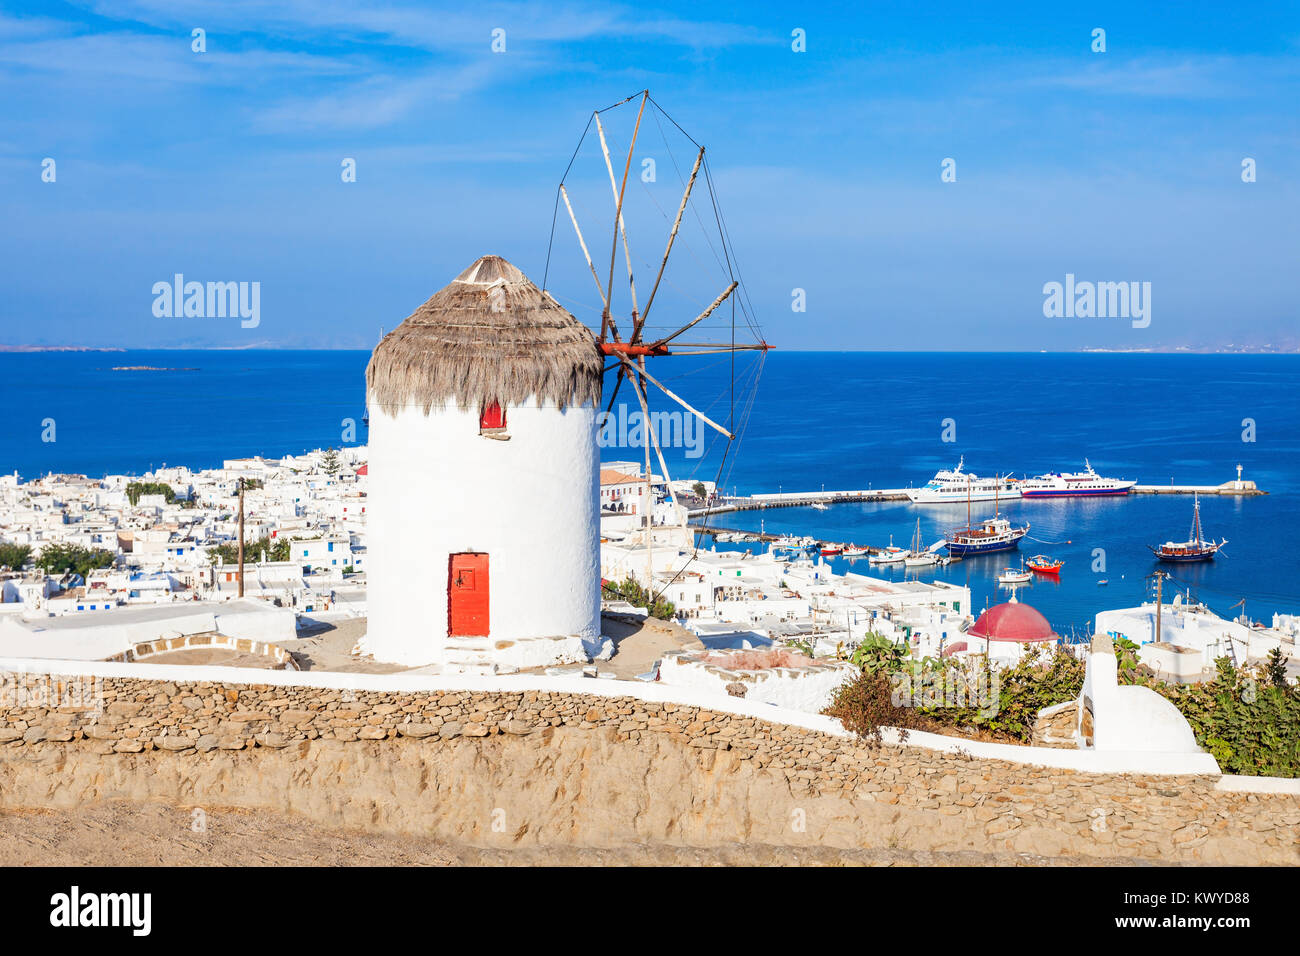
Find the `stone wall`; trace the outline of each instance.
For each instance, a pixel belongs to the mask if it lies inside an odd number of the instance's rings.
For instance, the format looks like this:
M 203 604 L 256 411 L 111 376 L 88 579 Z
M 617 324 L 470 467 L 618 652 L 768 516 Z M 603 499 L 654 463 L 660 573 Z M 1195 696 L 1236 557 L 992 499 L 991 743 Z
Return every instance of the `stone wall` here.
M 1300 864 L 1300 794 L 1225 791 L 1217 777 L 1088 773 L 951 754 L 908 744 L 872 748 L 850 738 L 686 704 L 551 691 L 382 691 L 285 685 L 99 677 L 93 693 L 73 700 L 62 682 L 49 686 L 44 703 L 10 675 L 0 700 L 0 807 L 71 807 L 117 800 L 165 802 L 183 806 L 271 808 L 343 826 L 429 836 L 486 846 L 552 845 L 621 846 L 637 843 L 712 846 L 734 843 L 988 851 L 1242 864 Z

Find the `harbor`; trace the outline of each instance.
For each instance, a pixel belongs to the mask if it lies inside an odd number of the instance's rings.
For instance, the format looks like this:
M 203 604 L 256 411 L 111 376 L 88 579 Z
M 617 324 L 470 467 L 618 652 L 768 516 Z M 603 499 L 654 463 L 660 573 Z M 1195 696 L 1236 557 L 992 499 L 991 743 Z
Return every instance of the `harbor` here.
M 721 496 L 714 502 L 688 511 L 692 518 L 737 511 L 870 502 L 915 501 L 919 490 L 910 486 L 905 488 L 800 492 L 757 493 L 743 496 Z M 1224 496 L 1248 497 L 1267 495 L 1267 491 L 1259 489 L 1254 481 L 1241 479 L 1241 467 L 1238 465 L 1238 478 L 1218 484 L 1176 484 L 1162 485 L 1133 483 L 1124 491 L 1130 494 Z M 1005 496 L 1008 500 L 1020 497 L 1037 497 L 1012 492 Z M 975 500 L 989 500 L 991 494 Z M 1016 479 L 1008 479 L 1014 484 Z M 966 500 L 958 496 L 957 500 Z

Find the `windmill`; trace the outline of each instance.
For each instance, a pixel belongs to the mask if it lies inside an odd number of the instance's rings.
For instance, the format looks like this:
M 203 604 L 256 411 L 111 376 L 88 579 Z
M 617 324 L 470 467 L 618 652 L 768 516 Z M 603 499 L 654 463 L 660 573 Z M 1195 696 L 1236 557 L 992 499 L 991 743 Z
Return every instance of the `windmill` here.
M 575 264 L 575 270 L 589 273 L 598 298 L 589 308 L 592 328 L 599 313 L 598 345 L 605 358 L 606 415 L 612 413 L 625 382 L 634 394 L 644 425 L 646 503 L 643 525 L 648 549 L 652 547 L 653 503 L 651 471 L 656 462 L 663 474 L 671 501 L 685 526 L 684 512 L 678 505 L 664 452 L 651 421 L 652 399 L 673 403 L 725 441 L 714 486 L 718 489 L 730 453 L 743 426 L 766 352 L 770 349 L 755 321 L 713 185 L 704 149 L 644 90 L 608 107 L 593 111 L 557 189 L 544 286 L 547 291 L 561 205 L 573 229 L 585 268 Z M 726 414 L 709 413 L 665 383 L 659 360 L 673 357 L 723 355 L 728 362 Z M 646 142 L 653 123 L 682 189 L 672 219 L 652 188 L 656 159 Z M 759 354 L 741 416 L 737 416 L 736 354 L 747 352 Z M 667 228 L 659 231 L 651 260 L 635 257 L 632 251 L 657 233 L 637 217 L 633 231 L 627 226 L 637 205 L 646 208 L 645 219 L 659 212 Z M 669 135 L 694 153 L 688 176 L 681 173 Z M 605 214 L 586 215 L 574 188 L 587 186 L 586 200 L 608 205 Z M 620 157 L 614 135 L 629 128 L 626 152 Z M 696 268 L 681 269 L 677 263 L 684 247 Z M 582 152 L 594 128 L 600 152 Z M 653 589 L 652 560 L 648 552 L 647 585 Z M 640 176 L 631 176 L 636 157 L 641 157 Z M 711 253 L 717 269 L 709 269 L 705 248 Z M 649 202 L 634 203 L 633 193 Z M 640 180 L 629 192 L 629 179 Z

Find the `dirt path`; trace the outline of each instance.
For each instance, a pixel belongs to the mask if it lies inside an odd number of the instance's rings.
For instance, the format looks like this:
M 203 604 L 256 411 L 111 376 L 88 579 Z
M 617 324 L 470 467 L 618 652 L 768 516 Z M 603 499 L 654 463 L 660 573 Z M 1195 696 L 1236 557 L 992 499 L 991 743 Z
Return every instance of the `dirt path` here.
M 328 866 L 367 865 L 674 865 L 697 866 L 750 865 L 883 866 L 999 865 L 1018 866 L 1065 865 L 1146 865 L 1146 861 L 1123 858 L 1047 858 L 1028 854 L 963 852 L 942 853 L 886 849 L 839 850 L 830 848 L 733 844 L 704 849 L 666 845 L 641 845 L 611 849 L 568 847 L 479 848 L 404 836 L 333 829 L 302 818 L 262 811 L 209 808 L 202 819 L 205 829 L 195 832 L 193 810 L 153 804 L 107 804 L 73 810 L 38 809 L 0 812 L 0 866 L 173 865 L 226 866 L 287 865 Z
M 615 654 L 610 660 L 599 664 L 600 670 L 612 672 L 620 679 L 634 679 L 639 675 L 650 671 L 656 661 L 662 658 L 667 651 L 682 650 L 704 650 L 703 646 L 694 634 L 673 622 L 611 615 L 602 615 L 602 633 L 615 641 Z

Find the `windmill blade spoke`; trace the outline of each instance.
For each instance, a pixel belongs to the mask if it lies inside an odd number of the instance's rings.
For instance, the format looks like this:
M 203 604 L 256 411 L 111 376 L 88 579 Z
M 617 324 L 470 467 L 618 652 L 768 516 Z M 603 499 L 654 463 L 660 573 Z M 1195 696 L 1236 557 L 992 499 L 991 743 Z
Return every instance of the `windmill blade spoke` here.
M 659 352 L 663 355 L 713 355 L 717 352 L 771 351 L 772 347 L 766 342 L 755 342 L 753 346 L 740 343 L 734 345 L 730 342 L 678 342 L 671 352 Z M 680 351 L 686 348 L 693 351 Z
M 685 326 L 675 332 L 652 343 L 652 347 L 657 347 L 665 345 L 680 335 L 684 333 L 705 319 L 730 296 L 739 285 L 738 281 L 733 280 L 729 286 L 698 316 Z
M 621 236 L 629 283 L 632 305 L 633 334 L 630 341 L 636 342 L 639 329 L 637 321 L 638 313 L 638 304 L 636 290 L 624 216 L 620 207 L 616 227 Z M 596 122 L 601 146 L 614 200 L 618 205 L 619 193 L 603 126 L 597 113 Z
M 626 368 L 647 380 L 688 411 L 730 440 L 735 438 L 730 432 L 695 408 L 671 390 L 658 381 L 644 369 L 624 358 L 623 363 Z
M 616 400 L 620 388 L 626 375 L 624 369 L 620 366 L 616 382 L 616 384 L 606 409 L 607 414 L 611 411 Z
M 561 184 L 559 188 L 582 250 L 601 298 L 603 310 L 608 314 L 608 299 L 604 288 L 599 279 L 573 209 L 565 186 Z
M 663 472 L 666 487 L 673 505 L 677 505 L 676 497 L 671 485 L 671 477 L 659 444 L 651 424 L 648 406 L 648 397 L 644 383 L 636 380 L 633 384 L 636 392 L 643 416 L 643 427 L 648 438 L 648 442 L 653 446 L 658 461 Z M 653 515 L 652 510 L 649 515 L 653 526 Z
M 686 208 L 704 158 L 704 147 L 700 147 L 688 182 L 685 189 L 667 244 L 657 275 L 641 319 L 642 325 L 646 320 L 651 309 L 679 229 Z
M 622 217 L 622 210 L 627 181 L 642 118 L 648 98 L 648 90 L 643 93 L 627 157 L 624 173 L 616 201 L 614 237 L 611 249 L 611 257 L 608 284 L 608 292 L 605 298 L 607 303 L 611 302 L 613 278 L 619 239 L 619 223 Z

